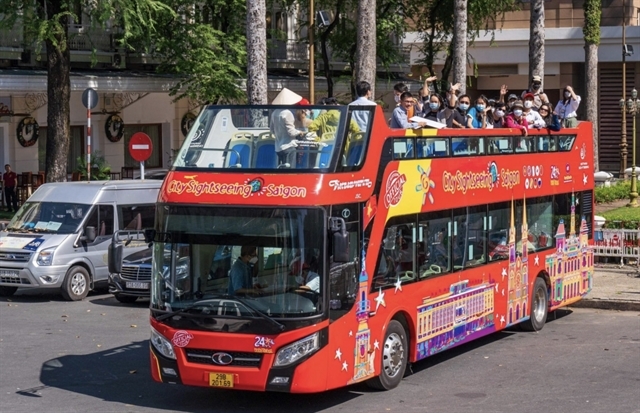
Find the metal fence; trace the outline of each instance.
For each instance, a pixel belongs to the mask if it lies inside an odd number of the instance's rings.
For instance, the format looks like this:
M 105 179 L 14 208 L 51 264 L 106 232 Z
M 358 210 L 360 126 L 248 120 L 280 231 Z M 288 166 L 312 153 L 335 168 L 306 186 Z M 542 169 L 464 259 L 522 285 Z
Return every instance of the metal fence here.
M 595 231 L 594 236 L 594 255 L 597 257 L 619 258 L 621 266 L 625 264 L 625 259 L 629 262 L 633 260 L 635 265 L 640 265 L 640 230 L 618 229 L 600 229 Z

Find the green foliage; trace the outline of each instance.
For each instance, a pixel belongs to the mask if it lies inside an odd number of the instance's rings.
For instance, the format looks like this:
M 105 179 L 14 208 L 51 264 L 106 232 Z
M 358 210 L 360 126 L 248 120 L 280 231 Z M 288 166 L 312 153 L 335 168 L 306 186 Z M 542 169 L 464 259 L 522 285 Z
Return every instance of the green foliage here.
M 640 229 L 640 208 L 621 207 L 601 214 L 606 220 L 604 228 L 611 229 Z
M 419 50 L 425 56 L 421 62 L 427 66 L 430 75 L 436 75 L 434 68 L 434 62 L 438 56 L 446 55 L 444 67 L 440 79 L 447 81 L 451 67 L 452 45 L 450 41 L 454 28 L 454 0 L 418 0 L 407 3 L 406 15 L 410 16 L 413 29 L 419 33 L 423 40 Z M 506 12 L 518 10 L 520 1 L 516 0 L 468 0 L 468 40 L 471 44 L 478 36 L 481 30 L 488 30 L 493 26 L 498 27 Z
M 600 186 L 595 188 L 595 200 L 596 204 L 612 202 L 617 200 L 624 199 L 629 197 L 630 189 L 631 186 L 630 181 L 618 181 L 613 185 L 609 187 Z
M 601 0 L 584 0 L 583 8 L 584 12 L 584 25 L 583 30 L 585 42 L 588 44 L 599 45 L 600 41 L 600 33 L 601 11 L 602 4 Z
M 164 15 L 152 45 L 154 49 L 153 54 L 162 61 L 158 72 L 177 75 L 177 82 L 170 93 L 176 100 L 186 97 L 205 103 L 214 103 L 224 100 L 240 99 L 244 95 L 237 80 L 245 77 L 244 67 L 246 63 L 246 38 L 244 33 L 246 13 L 246 2 L 242 0 L 209 0 L 197 3 L 197 8 L 191 0 L 163 0 L 166 5 L 177 11 L 177 15 L 170 16 Z
M 109 180 L 111 171 L 110 166 L 106 161 L 103 155 L 98 151 L 94 152 L 96 153 L 91 154 L 91 181 Z M 77 165 L 76 172 L 80 173 L 83 180 L 86 180 L 87 170 L 86 157 L 77 157 Z

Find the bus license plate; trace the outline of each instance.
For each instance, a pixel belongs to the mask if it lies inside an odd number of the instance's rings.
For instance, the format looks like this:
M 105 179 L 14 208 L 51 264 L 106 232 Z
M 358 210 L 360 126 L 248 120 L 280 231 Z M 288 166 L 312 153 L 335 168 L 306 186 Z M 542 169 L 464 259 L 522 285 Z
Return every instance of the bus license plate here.
M 213 387 L 233 388 L 234 384 L 234 375 L 225 373 L 209 373 L 209 385 Z
M 17 270 L 0 270 L 0 277 L 17 278 L 19 278 L 19 271 Z
M 149 288 L 149 283 L 143 282 L 126 282 L 126 288 L 137 289 L 141 289 L 148 290 Z

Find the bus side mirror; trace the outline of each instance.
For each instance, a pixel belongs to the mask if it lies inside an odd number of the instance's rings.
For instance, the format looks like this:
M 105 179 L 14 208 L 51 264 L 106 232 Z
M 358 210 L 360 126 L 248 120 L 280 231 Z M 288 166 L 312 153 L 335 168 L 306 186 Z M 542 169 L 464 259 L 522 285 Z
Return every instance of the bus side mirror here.
M 350 261 L 349 256 L 349 237 L 346 228 L 345 222 L 343 218 L 331 217 L 329 224 L 329 229 L 332 233 L 333 257 L 333 261 L 337 263 Z
M 122 265 L 123 245 L 119 243 L 117 244 L 113 242 L 108 246 L 108 267 L 109 273 L 113 274 L 117 273 L 121 273 Z
M 80 240 L 89 243 L 93 243 L 96 238 L 96 228 L 92 226 L 87 226 L 84 231 L 84 235 L 80 237 Z
M 156 230 L 154 229 L 145 229 L 144 232 L 144 242 L 150 245 L 155 240 L 156 234 Z

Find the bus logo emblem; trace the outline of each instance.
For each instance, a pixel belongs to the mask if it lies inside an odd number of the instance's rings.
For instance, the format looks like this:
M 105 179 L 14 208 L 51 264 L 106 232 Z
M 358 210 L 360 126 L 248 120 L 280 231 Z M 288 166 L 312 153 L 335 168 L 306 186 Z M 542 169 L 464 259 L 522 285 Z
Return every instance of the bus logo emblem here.
M 400 174 L 397 170 L 390 173 L 390 174 L 387 180 L 386 191 L 384 198 L 385 207 L 395 206 L 399 203 L 402 196 L 403 186 L 406 181 L 406 177 L 404 174 Z
M 222 365 L 228 365 L 232 363 L 233 362 L 233 358 L 230 354 L 222 352 L 216 352 L 211 356 L 212 360 L 215 364 Z

